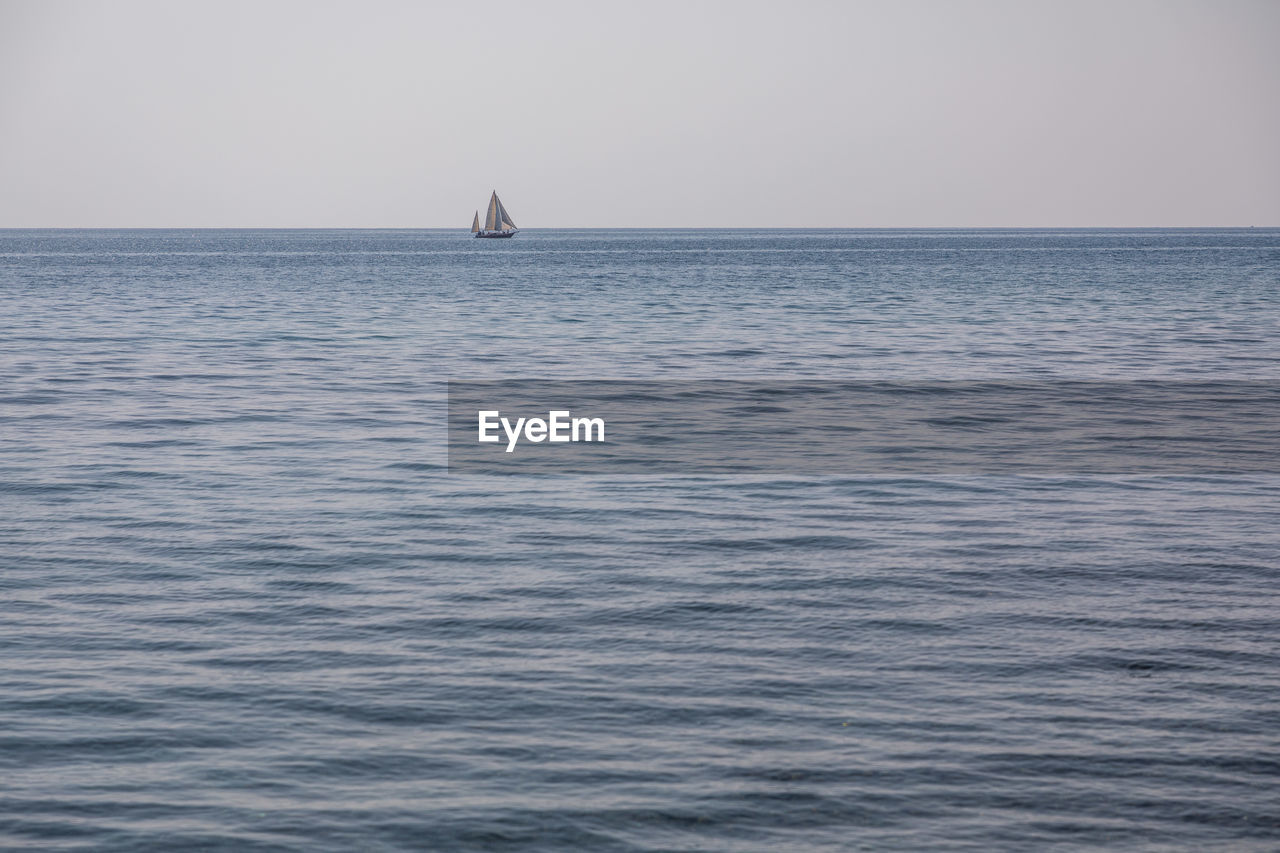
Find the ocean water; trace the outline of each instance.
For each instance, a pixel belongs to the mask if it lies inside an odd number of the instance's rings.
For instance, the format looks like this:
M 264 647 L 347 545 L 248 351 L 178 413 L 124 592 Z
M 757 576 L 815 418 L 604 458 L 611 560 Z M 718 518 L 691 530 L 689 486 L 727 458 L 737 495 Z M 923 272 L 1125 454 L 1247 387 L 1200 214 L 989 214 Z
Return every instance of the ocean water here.
M 445 469 L 446 379 L 1065 380 L 1280 381 L 1280 231 L 528 231 L 506 242 L 441 231 L 0 231 L 0 847 L 111 850 L 525 850 L 1273 850 L 1280 846 L 1280 477 L 1080 474 L 927 476 L 477 475 Z

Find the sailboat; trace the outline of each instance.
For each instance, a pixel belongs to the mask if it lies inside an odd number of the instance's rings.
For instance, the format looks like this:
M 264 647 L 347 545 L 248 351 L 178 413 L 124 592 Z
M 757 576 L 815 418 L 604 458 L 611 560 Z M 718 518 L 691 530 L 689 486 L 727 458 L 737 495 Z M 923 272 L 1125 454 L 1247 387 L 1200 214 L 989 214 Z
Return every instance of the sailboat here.
M 471 229 L 476 238 L 510 238 L 517 232 L 517 227 L 494 190 L 491 196 L 483 229 L 481 226 L 478 211 L 476 212 Z

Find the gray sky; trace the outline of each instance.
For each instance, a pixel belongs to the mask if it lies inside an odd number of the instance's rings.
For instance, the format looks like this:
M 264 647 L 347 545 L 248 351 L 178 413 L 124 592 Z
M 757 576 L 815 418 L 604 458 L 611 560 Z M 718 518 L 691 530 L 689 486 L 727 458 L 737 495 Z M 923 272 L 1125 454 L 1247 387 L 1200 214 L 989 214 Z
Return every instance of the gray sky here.
M 466 227 L 495 186 L 521 227 L 737 226 L 1280 226 L 1280 2 L 1145 0 L 960 0 L 956 2 L 544 2 L 65 2 L 0 0 L 0 227 L 65 226 Z

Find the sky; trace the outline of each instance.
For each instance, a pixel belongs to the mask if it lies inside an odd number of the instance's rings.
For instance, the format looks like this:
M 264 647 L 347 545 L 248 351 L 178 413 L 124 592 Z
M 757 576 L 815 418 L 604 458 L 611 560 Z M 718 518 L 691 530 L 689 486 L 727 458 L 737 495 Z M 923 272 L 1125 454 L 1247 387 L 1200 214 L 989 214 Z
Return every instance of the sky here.
M 576 2 L 257 1 L 251 2 L 0 0 L 0 227 L 467 227 L 495 187 L 521 227 L 981 227 L 1280 226 L 1280 3 L 1275 0 L 999 0 Z

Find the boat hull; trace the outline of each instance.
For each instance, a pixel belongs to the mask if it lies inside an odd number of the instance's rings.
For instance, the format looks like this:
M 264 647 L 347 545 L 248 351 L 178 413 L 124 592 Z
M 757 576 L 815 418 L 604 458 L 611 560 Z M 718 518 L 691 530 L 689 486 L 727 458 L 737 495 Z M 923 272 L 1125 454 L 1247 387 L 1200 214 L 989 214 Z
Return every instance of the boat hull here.
M 498 231 L 488 232 L 482 231 L 474 234 L 474 238 L 508 238 L 513 237 L 518 231 Z

